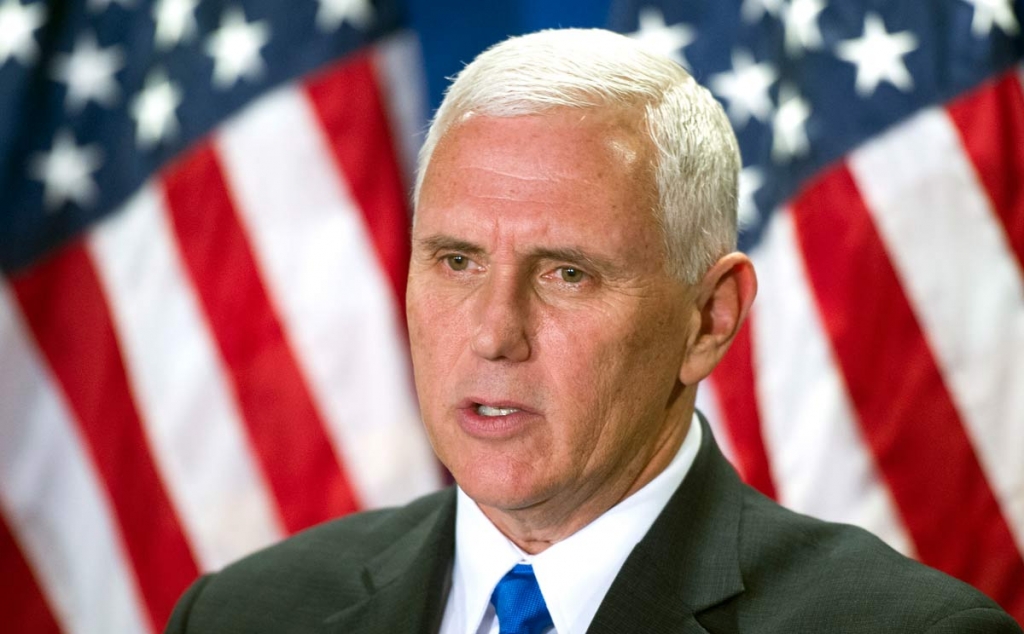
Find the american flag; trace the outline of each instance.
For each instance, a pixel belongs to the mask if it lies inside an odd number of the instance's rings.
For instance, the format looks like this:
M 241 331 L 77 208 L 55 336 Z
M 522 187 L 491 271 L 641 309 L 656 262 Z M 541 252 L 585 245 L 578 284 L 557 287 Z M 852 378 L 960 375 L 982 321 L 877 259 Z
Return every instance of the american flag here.
M 755 259 L 761 289 L 749 322 L 699 398 L 743 477 L 785 506 L 822 518 L 861 524 L 896 548 L 984 591 L 1024 624 L 1024 160 L 1024 38 L 1021 33 L 1024 2 L 1008 0 L 944 0 L 889 2 L 744 0 L 740 2 L 635 3 L 615 7 L 615 25 L 672 53 L 721 99 L 737 133 L 743 156 L 740 203 L 741 247 Z
M 160 632 L 178 596 L 196 576 L 317 522 L 363 508 L 399 503 L 440 486 L 441 475 L 420 427 L 405 344 L 403 304 L 408 232 L 408 163 L 424 119 L 422 65 L 399 4 L 351 1 L 257 2 L 179 0 L 59 3 L 1 0 L 0 16 L 0 252 L 4 273 L 0 295 L 0 598 L 7 632 Z
M 748 482 L 796 510 L 867 527 L 898 549 L 980 587 L 1024 623 L 1024 199 L 1024 2 L 1017 0 L 929 0 L 925 2 L 778 0 L 538 3 L 335 0 L 89 0 L 73 3 L 0 0 L 0 563 L 0 609 L 8 632 L 159 632 L 177 596 L 195 576 L 330 516 L 408 500 L 442 481 L 418 423 L 402 321 L 410 168 L 428 108 L 458 64 L 507 34 L 549 26 L 607 26 L 632 34 L 678 59 L 720 98 L 735 125 L 744 154 L 741 243 L 757 264 L 762 289 L 749 324 L 700 396 L 718 438 Z
M 1023 2 L 1008 0 L 942 0 L 891 2 L 744 0 L 740 2 L 631 3 L 614 8 L 615 25 L 675 56 L 720 98 L 736 129 L 744 158 L 740 203 L 741 246 L 750 253 L 760 276 L 760 292 L 747 325 L 699 398 L 735 464 L 748 482 L 790 508 L 822 518 L 863 525 L 902 552 L 977 586 L 1024 624 L 1024 84 Z

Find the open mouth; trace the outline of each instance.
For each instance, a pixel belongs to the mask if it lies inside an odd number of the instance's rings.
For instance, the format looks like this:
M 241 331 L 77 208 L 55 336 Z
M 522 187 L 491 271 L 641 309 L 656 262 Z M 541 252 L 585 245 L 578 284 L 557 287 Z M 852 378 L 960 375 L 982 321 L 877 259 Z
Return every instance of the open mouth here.
M 536 424 L 537 412 L 522 402 L 501 396 L 490 397 L 481 395 L 464 399 L 459 403 L 457 420 L 463 431 L 471 436 L 483 439 L 502 439 L 515 435 Z
M 512 408 L 494 407 L 482 404 L 477 404 L 475 410 L 479 415 L 487 417 L 497 417 L 506 416 L 521 411 L 517 408 Z

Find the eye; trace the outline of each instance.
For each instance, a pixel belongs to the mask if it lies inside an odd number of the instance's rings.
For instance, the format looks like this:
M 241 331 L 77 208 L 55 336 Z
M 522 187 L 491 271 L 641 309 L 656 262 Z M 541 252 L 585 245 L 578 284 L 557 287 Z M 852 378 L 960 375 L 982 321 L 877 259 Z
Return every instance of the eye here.
M 578 268 L 570 266 L 565 266 L 558 269 L 560 277 L 564 282 L 571 284 L 577 284 L 585 280 L 586 274 Z
M 470 261 L 469 258 L 461 254 L 451 254 L 443 257 L 444 260 L 450 269 L 454 271 L 463 271 L 467 269 Z

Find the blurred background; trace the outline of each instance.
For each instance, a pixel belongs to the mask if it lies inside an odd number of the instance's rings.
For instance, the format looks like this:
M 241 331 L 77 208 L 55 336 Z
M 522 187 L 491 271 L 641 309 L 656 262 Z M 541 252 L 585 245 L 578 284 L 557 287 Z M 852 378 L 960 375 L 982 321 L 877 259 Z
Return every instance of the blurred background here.
M 741 244 L 757 265 L 762 288 L 750 321 L 699 397 L 721 444 L 747 482 L 794 510 L 866 527 L 900 551 L 976 585 L 1024 623 L 1024 37 L 1024 0 L 644 0 L 511 1 L 343 0 L 0 0 L 0 607 L 6 632 L 127 633 L 161 631 L 178 595 L 199 575 L 329 517 L 405 501 L 445 484 L 420 427 L 407 356 L 403 308 L 413 158 L 450 75 L 484 48 L 510 35 L 555 26 L 602 26 L 630 34 L 680 61 L 723 102 L 745 154 L 740 207 Z

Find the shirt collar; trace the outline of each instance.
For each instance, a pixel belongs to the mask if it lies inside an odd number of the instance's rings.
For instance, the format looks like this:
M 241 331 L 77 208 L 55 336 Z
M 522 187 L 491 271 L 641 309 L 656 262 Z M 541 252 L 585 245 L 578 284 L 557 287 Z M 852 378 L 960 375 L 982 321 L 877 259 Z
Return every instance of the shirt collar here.
M 495 527 L 474 502 L 459 488 L 457 492 L 455 567 L 451 601 L 461 606 L 466 619 L 464 632 L 475 632 L 484 618 L 493 616 L 490 597 L 498 581 L 517 563 L 523 562 L 532 564 L 557 632 L 564 634 L 585 632 L 623 563 L 635 546 L 643 537 L 684 479 L 694 460 L 701 443 L 701 426 L 695 414 L 683 443 L 670 464 L 649 483 L 576 533 L 535 556 L 524 553 Z
M 456 541 L 452 595 L 449 603 L 462 607 L 459 611 L 466 619 L 461 629 L 467 634 L 475 632 L 490 608 L 490 597 L 497 583 L 515 564 L 525 560 L 524 553 L 502 534 L 483 513 L 472 499 L 459 487 L 457 493 L 456 528 L 455 533 Z

